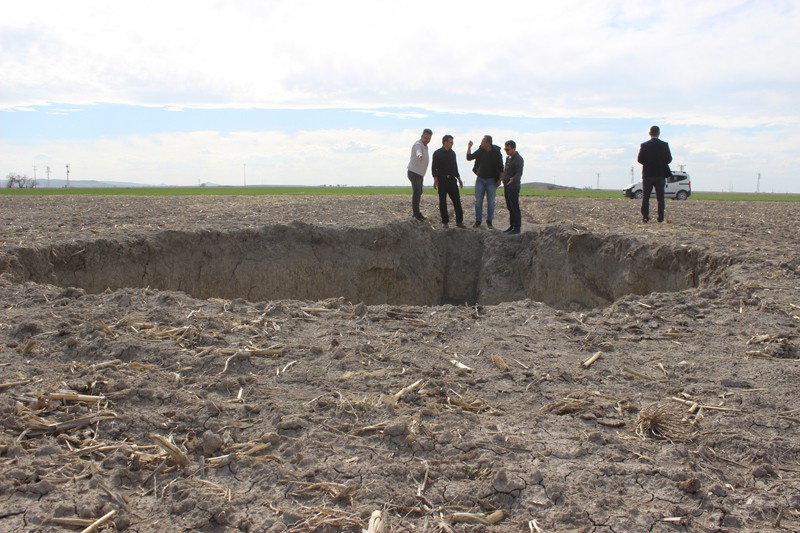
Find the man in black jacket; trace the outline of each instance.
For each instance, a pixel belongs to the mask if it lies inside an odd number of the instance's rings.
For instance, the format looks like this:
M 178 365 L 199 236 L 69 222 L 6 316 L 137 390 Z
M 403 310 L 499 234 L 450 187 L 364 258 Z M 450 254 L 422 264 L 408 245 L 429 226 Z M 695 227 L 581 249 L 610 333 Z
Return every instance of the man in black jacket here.
M 447 202 L 448 195 L 453 203 L 457 226 L 465 229 L 463 222 L 463 212 L 460 197 L 459 188 L 464 188 L 458 169 L 455 153 L 452 149 L 453 143 L 453 136 L 448 134 L 443 137 L 442 146 L 433 153 L 431 169 L 434 180 L 434 188 L 438 190 L 440 211 L 443 227 L 447 229 L 449 222 L 449 216 Z
M 484 135 L 479 148 L 475 153 L 471 151 L 473 143 L 470 139 L 468 143 L 467 160 L 477 160 L 477 176 L 475 188 L 475 211 L 476 219 L 474 227 L 480 227 L 482 220 L 483 197 L 486 196 L 487 204 L 487 227 L 492 230 L 492 226 L 495 204 L 496 190 L 500 183 L 500 177 L 503 170 L 503 162 L 499 147 L 494 147 L 491 135 Z
M 672 157 L 668 143 L 659 139 L 660 127 L 653 125 L 649 132 L 651 139 L 641 145 L 637 160 L 642 166 L 642 182 L 643 192 L 641 212 L 644 224 L 649 221 L 649 202 L 651 193 L 655 187 L 658 208 L 658 222 L 663 222 L 665 214 L 665 202 L 664 195 L 666 178 L 672 174 L 669 165 L 672 161 Z

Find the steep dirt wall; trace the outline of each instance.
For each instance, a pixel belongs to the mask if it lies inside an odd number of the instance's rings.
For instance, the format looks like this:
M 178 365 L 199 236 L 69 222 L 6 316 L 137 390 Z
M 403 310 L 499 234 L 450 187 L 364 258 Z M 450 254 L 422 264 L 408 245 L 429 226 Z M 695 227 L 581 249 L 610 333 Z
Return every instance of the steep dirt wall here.
M 331 229 L 295 223 L 231 232 L 209 231 L 186 232 L 166 231 L 141 239 L 76 242 L 40 249 L 14 248 L 4 260 L 5 268 L 21 280 L 79 287 L 94 293 L 125 287 L 145 287 L 181 291 L 196 297 L 244 298 L 248 300 L 345 298 L 354 302 L 420 305 L 498 303 L 529 298 L 560 308 L 592 308 L 607 305 L 625 294 L 680 291 L 718 278 L 720 261 L 685 248 L 655 246 L 618 236 L 604 237 L 553 226 L 511 237 L 498 232 L 436 231 L 427 226 L 396 224 L 370 229 Z

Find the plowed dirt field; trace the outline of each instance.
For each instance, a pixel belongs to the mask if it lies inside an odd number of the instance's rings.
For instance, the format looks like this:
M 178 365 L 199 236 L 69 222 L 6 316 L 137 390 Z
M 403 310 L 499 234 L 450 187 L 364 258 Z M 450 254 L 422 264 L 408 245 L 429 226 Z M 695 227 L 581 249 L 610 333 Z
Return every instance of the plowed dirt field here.
M 800 522 L 800 206 L 792 203 L 667 202 L 667 223 L 642 225 L 634 200 L 522 198 L 523 234 L 511 237 L 498 230 L 440 228 L 434 197 L 422 198 L 428 223 L 411 220 L 409 197 L 22 197 L 0 196 L 0 531 L 103 531 L 499 531 L 798 531 Z M 507 213 L 499 202 L 495 227 L 505 230 Z

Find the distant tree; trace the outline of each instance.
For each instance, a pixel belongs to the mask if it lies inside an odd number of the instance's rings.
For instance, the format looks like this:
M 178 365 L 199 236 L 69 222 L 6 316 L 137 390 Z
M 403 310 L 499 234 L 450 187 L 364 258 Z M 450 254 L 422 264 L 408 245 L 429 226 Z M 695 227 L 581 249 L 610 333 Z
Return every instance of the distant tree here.
M 29 179 L 26 175 L 21 175 L 14 173 L 9 173 L 7 176 L 7 182 L 6 184 L 7 188 L 12 188 L 16 187 L 21 188 L 31 188 L 34 186 L 33 181 Z

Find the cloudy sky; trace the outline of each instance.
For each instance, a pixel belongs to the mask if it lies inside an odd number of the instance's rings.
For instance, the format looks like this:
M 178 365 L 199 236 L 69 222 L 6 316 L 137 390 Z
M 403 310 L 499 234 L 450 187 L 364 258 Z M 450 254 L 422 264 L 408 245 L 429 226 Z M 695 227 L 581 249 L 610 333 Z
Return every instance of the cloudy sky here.
M 527 162 L 523 181 L 546 181 L 577 187 L 621 188 L 641 173 L 635 157 L 651 123 L 660 125 L 674 155 L 673 168 L 690 171 L 695 190 L 800 193 L 800 2 L 768 0 L 577 1 L 436 2 L 197 0 L 186 2 L 168 0 L 131 2 L 34 0 L 4 10 L 0 28 L 0 174 L 17 173 L 43 178 L 49 165 L 52 178 L 64 178 L 67 163 L 73 179 L 181 185 L 215 184 L 403 185 L 410 146 L 426 126 L 434 129 L 433 149 L 446 132 L 455 136 L 455 150 L 465 154 L 467 141 L 490 133 L 498 144 L 513 137 Z M 463 174 L 472 176 L 464 158 L 458 160 Z

